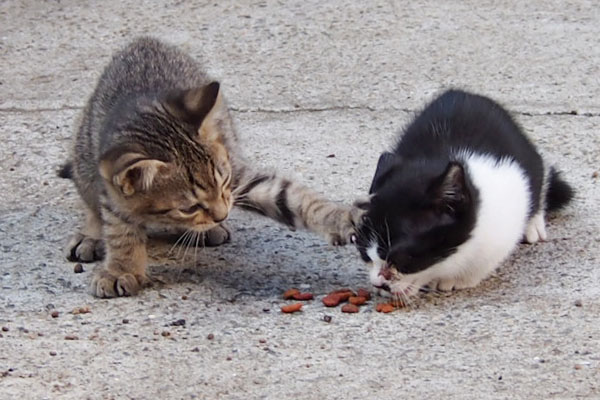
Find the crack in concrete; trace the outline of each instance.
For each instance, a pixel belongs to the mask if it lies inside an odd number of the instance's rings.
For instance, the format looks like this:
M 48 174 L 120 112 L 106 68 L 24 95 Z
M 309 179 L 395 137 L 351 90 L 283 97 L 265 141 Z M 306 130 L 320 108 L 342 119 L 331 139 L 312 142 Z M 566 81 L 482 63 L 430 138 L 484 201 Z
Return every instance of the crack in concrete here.
M 316 107 L 285 109 L 253 108 L 246 108 L 230 107 L 231 112 L 244 113 L 290 114 L 294 113 L 313 112 L 346 111 L 354 110 L 374 112 L 394 112 L 417 113 L 422 109 L 396 108 L 392 107 L 388 108 L 378 108 L 367 106 L 330 106 L 328 107 Z M 550 111 L 542 112 L 520 111 L 512 111 L 511 113 L 515 115 L 530 116 L 536 117 L 539 116 L 563 116 L 586 117 L 600 117 L 600 112 L 580 112 L 573 110 L 571 111 Z M 39 108 L 30 108 L 12 107 L 0 108 L 0 113 L 23 113 L 52 112 L 74 110 L 80 110 L 84 108 L 83 106 L 64 105 L 64 106 L 53 108 L 49 107 Z
M 71 110 L 80 110 L 84 108 L 83 106 L 78 106 L 64 105 L 64 106 L 52 108 L 48 107 L 49 108 L 28 108 L 14 107 L 0 108 L 0 113 L 25 113 L 48 112 L 62 111 Z

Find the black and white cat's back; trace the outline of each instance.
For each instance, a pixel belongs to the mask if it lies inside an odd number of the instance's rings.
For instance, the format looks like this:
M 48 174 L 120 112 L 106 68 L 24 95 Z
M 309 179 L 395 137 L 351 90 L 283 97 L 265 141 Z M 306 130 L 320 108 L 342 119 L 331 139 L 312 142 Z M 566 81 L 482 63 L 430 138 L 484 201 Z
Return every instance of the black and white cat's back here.
M 372 284 L 394 293 L 409 295 L 426 285 L 442 290 L 450 290 L 475 286 L 492 272 L 511 252 L 523 237 L 530 243 L 546 238 L 544 212 L 560 208 L 572 198 L 572 191 L 555 170 L 546 168 L 537 150 L 506 111 L 489 98 L 450 89 L 427 106 L 405 130 L 392 152 L 382 154 L 370 190 L 370 202 L 364 205 L 368 212 L 359 233 L 358 246 L 364 260 L 374 262 L 370 273 Z

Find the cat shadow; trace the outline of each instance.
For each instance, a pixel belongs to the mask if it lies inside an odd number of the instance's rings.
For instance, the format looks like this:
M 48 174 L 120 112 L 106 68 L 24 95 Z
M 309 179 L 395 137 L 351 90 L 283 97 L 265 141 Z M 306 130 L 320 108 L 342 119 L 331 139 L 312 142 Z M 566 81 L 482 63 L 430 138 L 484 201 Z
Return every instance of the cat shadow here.
M 282 251 L 276 250 L 267 251 L 262 246 L 243 243 L 226 243 L 217 247 L 184 248 L 185 246 L 174 246 L 178 236 L 168 235 L 152 236 L 148 244 L 151 259 L 148 271 L 156 289 L 184 287 L 193 290 L 206 291 L 213 298 L 230 301 L 243 297 L 258 299 L 267 299 L 280 296 L 286 290 L 292 287 L 301 287 L 316 294 L 325 294 L 335 288 L 344 287 L 364 287 L 368 281 L 366 271 L 352 250 L 330 250 L 326 244 L 311 245 L 311 249 L 319 249 L 318 253 L 327 255 L 324 262 L 313 257 L 307 257 L 307 249 L 289 252 L 290 246 L 282 242 Z

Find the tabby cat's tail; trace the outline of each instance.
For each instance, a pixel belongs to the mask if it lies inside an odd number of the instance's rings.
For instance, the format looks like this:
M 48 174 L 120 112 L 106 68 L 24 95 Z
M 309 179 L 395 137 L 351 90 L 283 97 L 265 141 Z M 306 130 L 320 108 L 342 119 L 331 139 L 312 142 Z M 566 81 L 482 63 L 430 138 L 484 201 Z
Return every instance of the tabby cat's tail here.
M 561 179 L 560 172 L 553 167 L 551 167 L 549 172 L 547 193 L 546 194 L 546 211 L 552 212 L 560 209 L 567 205 L 574 197 L 574 190 L 567 182 Z
M 64 165 L 63 164 L 57 172 L 57 175 L 61 178 L 67 179 L 71 179 L 73 178 L 72 171 L 72 163 L 71 161 L 67 161 Z

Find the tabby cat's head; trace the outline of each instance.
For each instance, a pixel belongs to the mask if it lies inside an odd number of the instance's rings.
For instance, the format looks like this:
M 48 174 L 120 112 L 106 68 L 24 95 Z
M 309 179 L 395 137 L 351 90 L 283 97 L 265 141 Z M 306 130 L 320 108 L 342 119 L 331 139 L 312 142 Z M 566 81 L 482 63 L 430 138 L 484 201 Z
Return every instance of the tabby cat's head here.
M 229 133 L 225 131 L 230 126 L 227 120 L 229 116 L 220 92 L 219 83 L 214 82 L 206 86 L 194 89 L 177 91 L 151 98 L 137 99 L 131 103 L 125 104 L 105 128 L 118 131 L 118 142 L 100 157 L 100 173 L 105 182 L 109 197 L 119 208 L 136 220 L 203 231 L 211 228 L 226 218 L 233 204 L 231 187 L 232 183 L 232 170 L 225 142 Z

